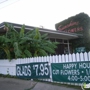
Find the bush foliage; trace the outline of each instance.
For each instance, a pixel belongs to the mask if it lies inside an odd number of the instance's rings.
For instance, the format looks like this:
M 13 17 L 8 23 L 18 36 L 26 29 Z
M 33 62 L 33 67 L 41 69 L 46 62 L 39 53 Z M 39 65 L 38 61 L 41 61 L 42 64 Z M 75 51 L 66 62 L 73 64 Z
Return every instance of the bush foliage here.
M 5 34 L 0 36 L 0 58 L 3 59 L 8 59 L 12 60 L 10 59 L 23 58 L 33 57 L 42 56 L 46 56 L 51 54 L 55 54 L 55 50 L 57 47 L 58 42 L 52 42 L 49 40 L 48 39 L 47 34 L 45 34 L 41 35 L 38 28 L 32 29 L 34 30 L 30 30 L 26 32 L 25 31 L 25 25 L 23 25 L 20 31 L 17 31 L 13 26 L 6 23 L 5 22 L 5 27 L 7 31 Z

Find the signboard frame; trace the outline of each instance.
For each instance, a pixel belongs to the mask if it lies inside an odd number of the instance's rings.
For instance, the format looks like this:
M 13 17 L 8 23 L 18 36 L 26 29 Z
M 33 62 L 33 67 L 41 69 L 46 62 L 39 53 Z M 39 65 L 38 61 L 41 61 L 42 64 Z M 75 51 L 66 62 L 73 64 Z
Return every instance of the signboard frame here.
M 58 63 L 53 63 L 51 64 L 52 74 L 52 80 L 55 81 L 62 82 L 77 83 L 83 83 L 84 82 L 89 83 L 90 81 L 90 61 L 82 61 L 80 62 L 72 62 Z
M 37 62 L 33 63 L 29 63 L 21 64 L 16 64 L 16 76 L 19 78 L 34 79 L 32 78 L 50 78 L 50 70 L 49 63 L 47 62 Z

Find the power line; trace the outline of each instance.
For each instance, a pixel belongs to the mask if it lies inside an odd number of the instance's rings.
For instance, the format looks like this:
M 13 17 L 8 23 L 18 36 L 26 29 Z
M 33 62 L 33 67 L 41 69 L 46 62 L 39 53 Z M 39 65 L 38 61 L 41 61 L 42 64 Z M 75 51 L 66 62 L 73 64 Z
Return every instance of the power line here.
M 11 3 L 0 8 L 1 9 L 5 8 L 6 7 L 19 1 L 20 0 L 16 0 L 18 1 L 15 1 Z M 9 0 L 6 0 L 0 3 L 0 4 L 3 3 L 4 3 Z
M 5 2 L 9 0 L 3 0 L 5 1 L 1 1 L 0 4 L 4 3 Z

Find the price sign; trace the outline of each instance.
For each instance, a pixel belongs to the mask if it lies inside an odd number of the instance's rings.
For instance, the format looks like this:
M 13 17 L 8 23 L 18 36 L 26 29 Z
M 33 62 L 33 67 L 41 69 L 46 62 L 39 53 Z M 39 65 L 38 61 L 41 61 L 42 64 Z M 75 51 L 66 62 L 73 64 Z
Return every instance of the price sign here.
M 50 78 L 50 71 L 48 62 L 38 62 L 40 63 L 35 63 L 21 64 L 17 64 L 16 67 L 16 76 L 20 78 L 30 78 L 28 79 L 33 78 Z
M 84 82 L 89 83 L 90 81 L 90 61 L 83 61 L 79 62 L 74 62 L 60 63 L 52 63 L 51 65 L 52 71 L 52 75 L 53 81 L 68 82 L 76 83 L 74 82 L 79 83 L 83 83 Z

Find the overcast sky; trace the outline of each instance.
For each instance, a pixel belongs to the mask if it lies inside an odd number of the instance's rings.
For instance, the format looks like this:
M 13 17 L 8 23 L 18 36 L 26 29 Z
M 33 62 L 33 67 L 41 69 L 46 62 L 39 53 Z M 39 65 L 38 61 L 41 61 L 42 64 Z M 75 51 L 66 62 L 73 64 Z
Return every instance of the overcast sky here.
M 53 29 L 54 31 L 55 27 L 55 24 L 59 22 L 65 20 L 63 19 L 67 19 L 67 18 L 80 13 L 83 12 L 89 15 L 90 17 L 90 0 L 0 0 L 0 23 L 5 22 L 3 21 L 15 23 L 28 25 L 33 26 L 39 27 L 44 26 L 42 27 L 49 29 Z

